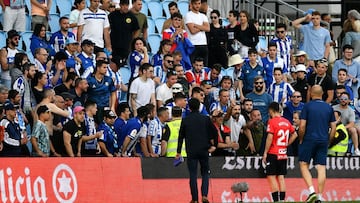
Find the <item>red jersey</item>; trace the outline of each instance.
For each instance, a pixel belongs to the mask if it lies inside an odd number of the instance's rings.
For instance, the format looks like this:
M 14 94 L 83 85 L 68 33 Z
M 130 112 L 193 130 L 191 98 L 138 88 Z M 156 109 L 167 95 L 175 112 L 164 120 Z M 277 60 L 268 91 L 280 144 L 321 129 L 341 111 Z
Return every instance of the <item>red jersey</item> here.
M 274 117 L 268 121 L 267 132 L 268 133 L 272 133 L 273 135 L 273 139 L 268 153 L 271 154 L 277 155 L 278 159 L 286 159 L 287 149 L 289 137 L 290 134 L 294 133 L 295 130 L 290 122 L 286 119 L 282 117 Z

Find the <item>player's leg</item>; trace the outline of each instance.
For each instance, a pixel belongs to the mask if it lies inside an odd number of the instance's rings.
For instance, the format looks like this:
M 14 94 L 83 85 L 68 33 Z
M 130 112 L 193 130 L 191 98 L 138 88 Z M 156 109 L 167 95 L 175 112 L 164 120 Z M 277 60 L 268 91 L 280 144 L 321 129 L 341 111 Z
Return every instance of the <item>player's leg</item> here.
M 279 185 L 279 199 L 282 203 L 285 199 L 286 193 L 286 191 L 285 176 L 284 175 L 281 175 L 277 176 L 277 177 Z
M 276 177 L 276 175 L 268 175 L 267 178 L 268 182 L 270 186 L 272 197 L 274 202 L 275 202 L 279 201 L 279 197 L 278 193 L 279 189 Z
M 192 202 L 196 202 L 198 201 L 198 197 L 197 180 L 197 171 L 198 159 L 194 158 L 187 157 L 187 164 L 189 172 L 190 177 L 190 181 L 189 181 L 192 198 Z
M 268 182 L 271 190 L 272 196 L 273 201 L 275 202 L 279 201 L 279 188 L 277 179 L 278 171 L 278 165 L 277 156 L 272 154 L 268 154 L 266 161 L 266 165 L 265 172 L 266 173 Z

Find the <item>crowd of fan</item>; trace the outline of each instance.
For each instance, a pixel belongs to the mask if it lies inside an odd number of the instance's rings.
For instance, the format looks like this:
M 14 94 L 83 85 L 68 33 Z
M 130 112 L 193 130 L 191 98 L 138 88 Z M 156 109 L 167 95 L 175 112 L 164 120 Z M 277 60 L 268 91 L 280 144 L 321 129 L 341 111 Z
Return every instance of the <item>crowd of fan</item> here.
M 356 124 L 360 115 L 357 103 L 360 66 L 358 59 L 360 36 L 360 14 L 355 10 L 349 11 L 344 27 L 344 39 L 342 59 L 332 60 L 331 51 L 335 43 L 329 30 L 322 27 L 321 20 L 329 20 L 331 16 L 313 11 L 287 25 L 282 23 L 277 24 L 274 38 L 270 39 L 267 46 L 261 45 L 261 31 L 256 20 L 251 20 L 247 11 L 228 11 L 229 25 L 223 28 L 218 10 L 211 9 L 205 0 L 191 0 L 189 13 L 180 14 L 176 2 L 169 3 L 170 18 L 163 24 L 162 39 L 158 52 L 151 57 L 148 52 L 146 15 L 140 13 L 142 0 L 132 0 L 131 10 L 128 0 L 121 0 L 118 9 L 108 0 L 102 0 L 99 8 L 100 0 L 90 0 L 90 6 L 85 9 L 85 0 L 75 0 L 75 8 L 69 18 L 61 17 L 59 21 L 61 29 L 53 34 L 48 42 L 46 36 L 47 16 L 33 18 L 34 33 L 30 47 L 35 60 L 31 63 L 27 54 L 17 48 L 20 35 L 16 30 L 7 30 L 7 44 L 0 52 L 1 74 L 0 97 L 1 110 L 0 133 L 0 156 L 117 156 L 174 157 L 176 153 L 178 132 L 182 118 L 191 113 L 187 104 L 189 98 L 198 99 L 201 103 L 199 111 L 203 114 L 211 117 L 218 132 L 216 143 L 217 148 L 212 156 L 249 155 L 262 155 L 266 137 L 266 125 L 268 118 L 268 105 L 275 100 L 283 106 L 283 116 L 298 128 L 301 110 L 305 102 L 311 100 L 310 87 L 319 84 L 324 91 L 323 100 L 334 106 L 339 124 L 345 124 L 345 130 L 339 131 L 333 143 L 329 143 L 329 156 L 360 155 L 359 146 L 360 125 Z M 303 36 L 302 44 L 295 44 L 287 34 L 287 26 L 299 29 Z M 31 0 L 33 8 L 46 14 L 49 6 Z M 296 156 L 298 142 L 288 147 L 288 155 Z M 125 81 L 121 70 L 129 67 L 130 79 Z M 294 47 L 300 47 L 299 51 L 294 54 Z M 182 155 L 186 156 L 184 145 Z

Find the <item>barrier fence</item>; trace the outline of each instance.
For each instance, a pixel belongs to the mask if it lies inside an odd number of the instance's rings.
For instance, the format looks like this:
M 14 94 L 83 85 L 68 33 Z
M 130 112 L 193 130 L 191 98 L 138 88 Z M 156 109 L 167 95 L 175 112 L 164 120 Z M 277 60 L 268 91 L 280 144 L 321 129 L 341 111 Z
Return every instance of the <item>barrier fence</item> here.
M 0 196 L 1 202 L 97 202 L 105 203 L 109 202 L 144 203 L 167 202 L 187 202 L 191 199 L 190 194 L 186 164 L 182 164 L 177 167 L 173 167 L 173 159 L 162 158 L 38 158 L 0 158 Z M 243 202 L 271 202 L 271 195 L 267 181 L 264 176 L 260 157 L 212 157 L 210 161 L 210 175 L 209 198 L 211 202 L 236 202 L 240 196 L 231 192 L 231 185 L 238 182 L 248 182 L 250 190 L 243 197 Z M 358 187 L 360 183 L 360 167 L 359 156 L 350 158 L 328 158 L 327 172 L 328 176 L 323 196 L 328 201 L 360 201 L 360 191 Z M 288 175 L 286 179 L 287 189 L 287 201 L 304 201 L 308 195 L 305 184 L 301 178 L 298 164 L 296 159 L 291 157 L 288 162 Z M 199 178 L 199 187 L 202 182 Z

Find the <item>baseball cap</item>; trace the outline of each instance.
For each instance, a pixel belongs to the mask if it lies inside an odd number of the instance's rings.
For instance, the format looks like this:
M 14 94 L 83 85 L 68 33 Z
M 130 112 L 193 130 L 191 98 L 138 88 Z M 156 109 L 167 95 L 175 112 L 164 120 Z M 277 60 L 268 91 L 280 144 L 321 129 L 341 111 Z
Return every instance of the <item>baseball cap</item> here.
M 111 110 L 105 110 L 104 113 L 104 117 L 111 118 L 116 118 L 116 114 Z
M 43 106 L 39 106 L 37 110 L 37 114 L 39 115 L 46 112 L 50 112 L 49 108 L 45 105 L 41 105 Z
M 80 106 L 76 106 L 75 108 L 74 106 L 73 112 L 74 114 L 82 111 L 85 111 L 84 107 Z
M 74 38 L 68 37 L 70 38 L 67 38 L 65 43 L 66 45 L 73 44 L 79 44 Z
M 302 72 L 300 71 L 305 72 L 306 72 L 306 69 L 305 65 L 301 64 L 297 64 L 299 65 L 296 65 L 296 71 L 294 72 Z
M 9 30 L 7 33 L 8 39 L 11 39 L 16 36 L 20 36 L 20 34 L 15 30 Z
M 88 39 L 86 39 L 82 41 L 81 45 L 90 45 L 94 46 L 95 44 L 95 43 Z
M 172 93 L 174 93 L 183 92 L 183 88 L 181 84 L 179 83 L 175 83 L 174 85 L 173 83 L 172 89 Z
M 73 100 L 75 97 L 76 96 L 68 92 L 64 92 L 60 94 L 61 98 L 62 96 L 64 100 L 71 99 Z
M 239 54 L 236 54 L 232 55 L 229 59 L 229 63 L 228 65 L 229 67 L 232 66 L 243 63 L 244 62 L 244 58 L 243 60 L 242 58 Z
M 4 104 L 3 109 L 6 110 L 12 110 L 16 109 L 15 105 L 12 104 L 12 103 L 8 101 Z

